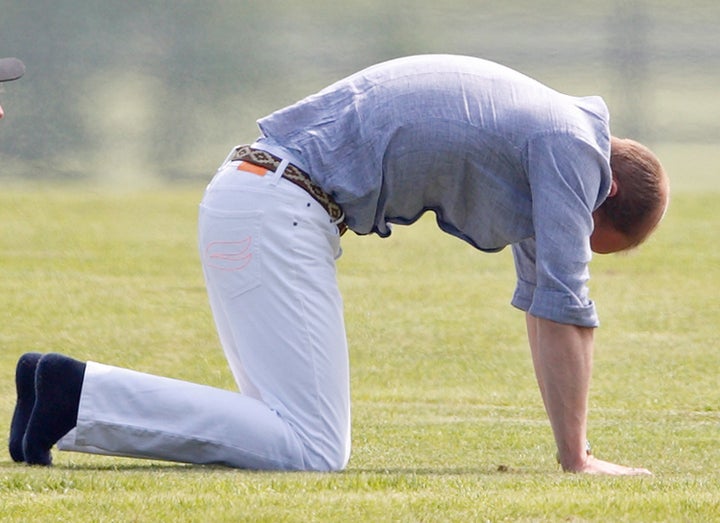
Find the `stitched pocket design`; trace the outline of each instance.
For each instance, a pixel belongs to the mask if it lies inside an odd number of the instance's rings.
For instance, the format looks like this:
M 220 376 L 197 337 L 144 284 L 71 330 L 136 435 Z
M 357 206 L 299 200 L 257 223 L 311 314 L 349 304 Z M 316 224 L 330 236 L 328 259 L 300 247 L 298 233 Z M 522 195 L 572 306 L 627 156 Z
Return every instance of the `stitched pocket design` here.
M 208 243 L 205 247 L 205 257 L 207 261 L 207 266 L 213 268 L 226 271 L 241 271 L 249 267 L 253 259 L 252 245 L 254 240 L 253 236 L 249 236 L 239 241 L 215 241 Z
M 208 279 L 208 284 L 212 284 L 223 294 L 232 297 L 242 294 L 260 285 L 262 281 L 261 236 L 262 211 L 220 211 L 206 208 L 202 208 L 200 248 L 203 265 Z

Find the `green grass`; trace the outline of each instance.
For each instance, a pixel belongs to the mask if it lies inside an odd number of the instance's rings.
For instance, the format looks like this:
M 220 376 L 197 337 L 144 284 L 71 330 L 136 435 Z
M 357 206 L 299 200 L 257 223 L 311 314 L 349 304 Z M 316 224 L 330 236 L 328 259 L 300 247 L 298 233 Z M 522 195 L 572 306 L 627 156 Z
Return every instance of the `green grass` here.
M 410 228 L 398 228 L 391 239 L 346 237 L 339 269 L 351 349 L 354 451 L 348 470 L 338 474 L 262 473 L 55 452 L 53 469 L 32 468 L 12 463 L 5 450 L 0 456 L 0 521 L 720 521 L 720 388 L 717 383 L 720 313 L 720 251 L 715 244 L 720 220 L 719 192 L 678 193 L 661 230 L 646 246 L 629 255 L 596 258 L 592 266 L 592 291 L 604 324 L 597 334 L 596 364 L 591 394 L 590 438 L 599 457 L 653 469 L 651 478 L 607 478 L 562 474 L 555 463 L 552 438 L 533 377 L 521 313 L 508 306 L 514 283 L 511 254 L 484 255 L 437 231 L 429 218 Z M 61 189 L 4 191 L 0 196 L 0 312 L 0 433 L 7 434 L 14 401 L 13 376 L 16 358 L 26 350 L 54 351 L 225 388 L 234 387 L 214 334 L 195 246 L 196 210 L 201 188 L 119 194 Z

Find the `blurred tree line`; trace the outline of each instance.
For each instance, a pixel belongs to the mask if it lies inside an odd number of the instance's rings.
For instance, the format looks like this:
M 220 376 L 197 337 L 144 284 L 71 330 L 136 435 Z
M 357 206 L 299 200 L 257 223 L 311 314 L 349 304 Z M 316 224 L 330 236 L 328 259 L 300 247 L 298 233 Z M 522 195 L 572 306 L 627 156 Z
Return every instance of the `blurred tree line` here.
M 719 107 L 714 98 L 720 83 L 719 3 L 708 1 L 682 2 L 676 1 L 624 0 L 563 2 L 450 0 L 446 2 L 375 0 L 174 0 L 0 0 L 0 56 L 16 56 L 26 61 L 27 73 L 23 79 L 6 85 L 0 99 L 8 114 L 0 126 L 0 177 L 114 180 L 129 183 L 207 177 L 234 144 L 253 140 L 258 135 L 254 120 L 365 66 L 403 55 L 425 53 L 454 53 L 481 56 L 512 66 L 568 94 L 603 96 L 611 107 L 614 133 L 651 141 L 714 142 L 720 138 Z

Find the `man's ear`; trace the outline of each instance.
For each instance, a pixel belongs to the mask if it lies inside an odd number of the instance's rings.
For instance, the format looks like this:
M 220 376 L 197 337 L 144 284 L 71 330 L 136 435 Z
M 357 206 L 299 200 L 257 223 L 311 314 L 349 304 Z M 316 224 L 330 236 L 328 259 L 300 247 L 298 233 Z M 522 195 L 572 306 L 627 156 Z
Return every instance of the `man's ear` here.
M 608 198 L 613 197 L 617 194 L 618 190 L 618 187 L 616 179 L 613 176 L 610 189 L 608 196 Z

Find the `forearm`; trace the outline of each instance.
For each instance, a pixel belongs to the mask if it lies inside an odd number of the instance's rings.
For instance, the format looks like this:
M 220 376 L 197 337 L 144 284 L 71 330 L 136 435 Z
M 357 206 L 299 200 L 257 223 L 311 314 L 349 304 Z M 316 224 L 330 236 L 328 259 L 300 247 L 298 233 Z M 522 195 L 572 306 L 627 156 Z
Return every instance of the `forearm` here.
M 593 329 L 557 323 L 527 314 L 526 320 L 533 362 L 537 379 L 556 442 L 561 463 L 565 470 L 578 471 L 583 469 L 587 461 L 586 442 L 587 412 L 588 395 L 592 368 L 593 338 Z

